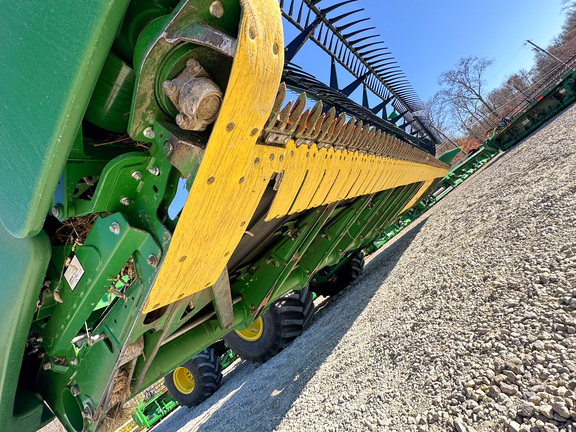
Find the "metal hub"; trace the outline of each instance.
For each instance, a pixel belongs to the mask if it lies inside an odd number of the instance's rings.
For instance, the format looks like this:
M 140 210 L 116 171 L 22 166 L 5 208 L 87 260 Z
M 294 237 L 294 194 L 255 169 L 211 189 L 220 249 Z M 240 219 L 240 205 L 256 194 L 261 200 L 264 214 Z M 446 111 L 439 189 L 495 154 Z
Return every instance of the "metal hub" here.
M 212 123 L 216 120 L 222 101 L 223 95 L 219 87 L 210 77 L 203 67 L 194 58 L 190 58 L 186 64 L 186 68 L 177 76 L 172 80 L 168 80 L 163 83 L 163 90 L 173 104 L 179 112 L 175 120 L 179 127 L 186 130 L 199 131 L 204 131 L 208 125 Z

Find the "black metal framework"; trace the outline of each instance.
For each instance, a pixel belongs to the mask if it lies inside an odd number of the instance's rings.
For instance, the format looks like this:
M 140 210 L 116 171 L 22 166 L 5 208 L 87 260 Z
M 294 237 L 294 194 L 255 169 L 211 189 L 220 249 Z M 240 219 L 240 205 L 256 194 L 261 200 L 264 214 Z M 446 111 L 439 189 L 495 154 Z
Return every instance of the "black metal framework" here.
M 370 18 L 357 18 L 356 14 L 363 8 L 348 10 L 344 7 L 358 0 L 346 0 L 328 5 L 321 9 L 317 6 L 324 0 L 279 0 L 284 18 L 300 31 L 299 35 L 286 46 L 286 60 L 288 64 L 308 39 L 314 42 L 332 58 L 330 87 L 341 92 L 345 96 L 349 96 L 358 86 L 363 85 L 363 105 L 377 116 L 382 110 L 382 119 L 387 119 L 386 107 L 389 103 L 404 121 L 399 127 L 405 130 L 410 127 L 412 135 L 422 138 L 429 138 L 434 144 L 440 141 L 426 117 L 418 115 L 424 106 L 407 78 L 381 40 L 379 35 L 369 32 L 375 28 L 364 25 Z M 351 84 L 343 88 L 339 88 L 336 73 L 336 62 L 356 78 Z M 368 104 L 367 89 L 383 100 L 375 107 L 369 108 Z

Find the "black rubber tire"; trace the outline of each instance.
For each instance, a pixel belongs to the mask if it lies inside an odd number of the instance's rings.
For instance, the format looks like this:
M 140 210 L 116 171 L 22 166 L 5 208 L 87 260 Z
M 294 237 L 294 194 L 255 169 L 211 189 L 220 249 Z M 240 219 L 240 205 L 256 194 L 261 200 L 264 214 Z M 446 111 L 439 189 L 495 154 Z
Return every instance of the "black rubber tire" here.
M 197 406 L 214 394 L 221 384 L 222 376 L 222 369 L 219 358 L 212 348 L 207 348 L 185 363 L 181 366 L 187 369 L 191 373 L 194 380 L 194 388 L 191 393 L 186 394 L 179 391 L 174 384 L 174 371 L 167 375 L 164 380 L 164 383 L 171 396 L 180 404 L 189 407 Z
M 314 287 L 314 292 L 318 295 L 327 297 L 336 295 L 346 288 L 362 274 L 364 266 L 364 251 L 359 251 L 352 256 L 345 265 L 332 276 L 332 278 L 324 283 Z
M 264 363 L 288 346 L 292 341 L 298 337 L 309 324 L 312 318 L 314 310 L 313 295 L 307 286 L 299 291 L 293 291 L 274 302 L 267 312 L 261 316 L 263 323 L 262 335 L 256 341 L 249 341 L 242 338 L 234 330 L 224 337 L 225 344 L 239 357 L 253 363 Z

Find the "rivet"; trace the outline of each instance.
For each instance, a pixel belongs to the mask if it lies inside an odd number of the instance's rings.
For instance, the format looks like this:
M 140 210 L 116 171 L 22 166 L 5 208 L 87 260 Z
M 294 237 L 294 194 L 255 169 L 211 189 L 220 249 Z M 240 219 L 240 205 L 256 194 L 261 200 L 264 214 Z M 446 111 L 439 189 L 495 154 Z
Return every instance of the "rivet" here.
M 227 131 L 231 131 L 235 126 L 236 125 L 232 122 L 231 122 L 227 124 L 226 129 Z
M 278 47 L 275 43 L 273 46 L 273 52 L 276 56 L 278 53 Z
M 139 171 L 134 171 L 131 175 L 133 179 L 137 180 L 138 181 L 142 179 L 142 173 Z
M 294 156 L 294 152 L 292 150 L 290 153 L 290 157 L 293 157 Z
M 212 184 L 215 180 L 215 177 L 212 176 L 208 178 L 207 182 L 208 184 Z
M 274 157 L 274 154 L 270 154 L 270 158 L 269 156 L 270 161 L 273 161 Z
M 120 232 L 120 227 L 118 223 L 116 222 L 112 222 L 112 223 L 109 227 L 109 229 L 111 232 L 115 234 L 119 234 Z
M 255 34 L 252 28 L 250 28 L 248 32 L 249 36 L 250 39 L 254 40 L 255 38 Z
M 188 257 L 186 256 L 181 256 L 179 259 L 180 262 L 182 262 Z
M 152 127 L 147 127 L 143 132 L 143 134 L 146 138 L 153 139 L 155 138 L 155 133 Z
M 244 177 L 242 177 L 239 179 L 239 183 L 243 183 L 244 181 Z
M 250 135 L 250 136 L 254 136 L 258 131 L 258 128 L 255 128 L 251 130 Z
M 213 1 L 209 7 L 210 14 L 214 17 L 216 18 L 220 18 L 222 17 L 224 13 L 224 9 L 222 3 L 219 1 Z
M 242 221 L 240 225 L 241 227 L 245 225 L 246 222 L 244 221 Z
M 255 166 L 259 164 L 260 160 L 259 158 L 255 158 L 254 163 Z
M 182 294 L 179 294 L 177 298 L 179 299 L 183 297 L 184 295 L 184 293 L 180 293 Z

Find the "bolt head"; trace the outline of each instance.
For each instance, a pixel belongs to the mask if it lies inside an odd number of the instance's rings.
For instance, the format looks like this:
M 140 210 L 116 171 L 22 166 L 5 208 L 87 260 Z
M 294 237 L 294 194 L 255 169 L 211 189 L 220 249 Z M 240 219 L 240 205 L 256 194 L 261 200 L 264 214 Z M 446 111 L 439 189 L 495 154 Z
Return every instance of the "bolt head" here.
M 160 170 L 157 166 L 153 166 L 148 169 L 148 170 L 151 174 L 155 176 L 159 176 L 160 174 Z
M 146 138 L 153 139 L 155 138 L 155 133 L 152 127 L 147 127 L 143 132 L 143 134 Z
M 73 396 L 78 396 L 80 393 L 79 385 L 75 384 L 71 386 L 69 390 Z
M 131 202 L 131 200 L 127 197 L 123 197 L 120 201 L 121 204 L 125 206 L 129 206 Z
M 91 419 L 93 414 L 92 411 L 92 410 L 89 405 L 85 404 L 82 411 L 82 417 L 84 418 Z
M 78 359 L 76 357 L 72 357 L 70 361 L 70 365 L 74 366 L 78 365 Z
M 57 218 L 60 216 L 60 210 L 58 206 L 56 205 L 52 207 L 51 211 L 53 216 Z
M 46 371 L 51 369 L 52 367 L 51 363 L 48 361 L 47 361 L 42 364 L 42 366 L 43 370 L 47 370 Z
M 157 267 L 158 263 L 158 258 L 153 254 L 152 254 L 148 256 L 147 260 L 147 264 L 153 267 Z
M 209 7 L 210 14 L 215 18 L 220 18 L 222 17 L 224 13 L 224 9 L 222 3 L 219 1 L 213 1 Z
M 116 222 L 112 222 L 112 223 L 109 227 L 110 231 L 115 234 L 119 234 L 120 232 L 120 227 L 118 223 Z
M 133 179 L 137 180 L 138 181 L 142 179 L 142 173 L 139 171 L 134 171 L 131 175 Z
M 176 91 L 176 85 L 173 81 L 169 80 L 163 82 L 162 86 L 164 93 L 168 96 L 172 96 Z

